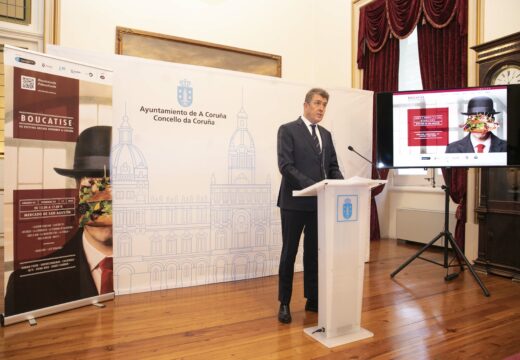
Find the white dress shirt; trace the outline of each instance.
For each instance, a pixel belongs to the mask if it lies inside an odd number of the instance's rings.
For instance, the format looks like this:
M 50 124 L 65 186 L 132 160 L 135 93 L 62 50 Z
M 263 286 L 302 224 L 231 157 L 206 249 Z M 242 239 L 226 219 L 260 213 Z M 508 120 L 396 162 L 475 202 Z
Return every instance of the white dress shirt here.
M 311 125 L 313 125 L 311 122 L 302 115 L 301 117 L 304 122 L 306 125 L 311 135 L 312 135 L 312 129 Z M 320 145 L 320 149 L 323 149 L 322 142 L 318 126 L 316 123 L 315 131 Z
M 470 134 L 470 139 L 475 153 L 479 152 L 478 151 L 477 146 L 478 144 L 482 144 L 486 147 L 483 148 L 483 153 L 489 153 L 491 144 L 491 137 L 489 137 L 484 141 L 480 141 Z

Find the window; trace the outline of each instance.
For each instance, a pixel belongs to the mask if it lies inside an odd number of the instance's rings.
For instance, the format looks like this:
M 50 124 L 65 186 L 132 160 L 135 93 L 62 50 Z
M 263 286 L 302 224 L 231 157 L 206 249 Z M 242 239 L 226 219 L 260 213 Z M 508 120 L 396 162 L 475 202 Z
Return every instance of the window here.
M 161 236 L 157 235 L 155 235 L 152 237 L 151 246 L 151 255 L 161 255 L 162 253 L 162 240 Z
M 414 90 L 421 90 L 423 89 L 420 71 L 419 57 L 418 50 L 417 27 L 407 38 L 400 40 L 399 47 L 400 52 L 399 67 L 398 87 L 399 91 Z
M 423 90 L 420 68 L 418 48 L 417 27 L 413 32 L 406 38 L 401 40 L 399 45 L 400 49 L 398 87 L 398 91 L 415 90 Z M 440 169 L 411 168 L 413 169 L 397 169 L 393 171 L 393 186 L 422 186 L 427 187 L 429 186 L 437 188 L 444 184 L 441 171 Z
M 177 236 L 174 234 L 168 234 L 167 239 L 166 237 L 167 247 L 167 253 L 170 254 L 176 254 L 177 252 Z
M 0 0 L 0 20 L 24 24 L 30 24 L 30 10 L 31 0 Z

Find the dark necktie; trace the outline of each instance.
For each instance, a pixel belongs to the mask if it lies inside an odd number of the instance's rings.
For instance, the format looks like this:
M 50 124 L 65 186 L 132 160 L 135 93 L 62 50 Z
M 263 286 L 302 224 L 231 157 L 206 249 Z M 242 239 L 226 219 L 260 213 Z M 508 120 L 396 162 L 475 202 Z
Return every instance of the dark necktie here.
M 319 140 L 316 133 L 316 126 L 317 125 L 314 124 L 310 125 L 312 129 L 312 136 L 315 148 L 317 149 L 318 153 L 321 153 L 321 149 L 320 145 Z
M 113 257 L 106 257 L 99 263 L 99 267 L 101 270 L 101 285 L 100 294 L 110 293 L 114 291 L 113 286 Z
M 483 144 L 478 144 L 476 145 L 477 149 L 477 153 L 483 153 L 484 151 L 485 145 Z

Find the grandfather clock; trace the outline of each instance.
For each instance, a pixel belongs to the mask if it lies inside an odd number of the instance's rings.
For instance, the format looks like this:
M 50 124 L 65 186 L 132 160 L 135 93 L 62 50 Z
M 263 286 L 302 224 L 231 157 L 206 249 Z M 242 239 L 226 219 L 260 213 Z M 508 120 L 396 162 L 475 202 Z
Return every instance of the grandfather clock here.
M 479 223 L 479 244 L 478 257 L 475 263 L 475 268 L 489 273 L 510 277 L 520 282 L 520 169 L 514 168 L 482 168 L 481 173 L 481 185 L 479 197 L 479 204 L 476 210 L 478 215 Z M 479 82 L 481 86 L 492 85 L 520 84 L 520 32 L 473 47 L 477 54 L 477 61 L 479 72 Z

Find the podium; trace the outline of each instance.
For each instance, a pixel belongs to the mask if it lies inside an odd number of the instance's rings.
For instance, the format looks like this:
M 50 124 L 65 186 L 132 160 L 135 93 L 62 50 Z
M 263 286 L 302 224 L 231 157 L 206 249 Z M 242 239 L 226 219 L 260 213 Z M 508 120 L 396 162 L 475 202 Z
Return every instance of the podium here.
M 366 256 L 366 245 L 369 240 L 370 226 L 370 189 L 386 182 L 386 180 L 375 180 L 358 177 L 354 177 L 344 180 L 326 179 L 302 190 L 293 192 L 293 196 L 318 196 L 318 295 L 319 299 L 318 326 L 303 329 L 305 333 L 329 348 L 371 337 L 373 333 L 360 327 L 363 294 L 364 264 Z

